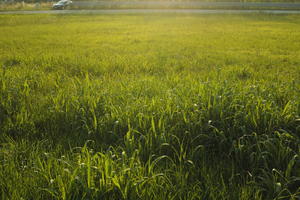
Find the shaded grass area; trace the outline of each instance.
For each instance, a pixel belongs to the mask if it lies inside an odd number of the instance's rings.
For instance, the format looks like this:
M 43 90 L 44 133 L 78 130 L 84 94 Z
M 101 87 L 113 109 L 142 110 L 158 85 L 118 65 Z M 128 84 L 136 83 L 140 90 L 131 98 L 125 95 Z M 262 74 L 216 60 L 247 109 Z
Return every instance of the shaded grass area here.
M 0 193 L 2 199 L 293 199 L 299 199 L 300 165 L 299 155 L 300 113 L 300 51 L 298 43 L 300 32 L 300 18 L 296 15 L 204 15 L 146 14 L 142 15 L 16 15 L 0 16 L 0 132 Z

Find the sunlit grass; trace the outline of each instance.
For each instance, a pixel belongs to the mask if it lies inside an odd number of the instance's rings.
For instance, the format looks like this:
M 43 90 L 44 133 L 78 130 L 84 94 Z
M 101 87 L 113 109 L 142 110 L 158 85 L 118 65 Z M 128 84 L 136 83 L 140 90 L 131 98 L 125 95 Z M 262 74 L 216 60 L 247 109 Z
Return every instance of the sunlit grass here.
M 18 15 L 0 16 L 0 142 L 0 193 L 3 199 L 240 199 L 297 199 L 299 195 L 300 162 L 299 158 L 300 110 L 300 49 L 298 43 L 300 32 L 300 16 L 278 15 L 205 15 L 146 14 L 140 15 Z

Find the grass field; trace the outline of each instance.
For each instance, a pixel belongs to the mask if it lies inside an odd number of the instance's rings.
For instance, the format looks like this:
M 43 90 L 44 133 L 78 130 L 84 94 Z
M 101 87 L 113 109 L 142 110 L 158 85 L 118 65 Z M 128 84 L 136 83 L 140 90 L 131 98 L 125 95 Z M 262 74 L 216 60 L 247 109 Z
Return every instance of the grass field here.
M 76 1 L 65 9 L 70 10 L 96 10 L 125 9 L 201 9 L 208 10 L 212 9 L 223 10 L 300 10 L 299 5 L 300 0 L 233 0 L 200 0 L 192 1 L 182 0 L 178 1 L 162 0 L 146 1 L 142 0 L 128 1 L 119 0 L 97 1 Z M 0 11 L 16 11 L 21 10 L 25 11 L 46 10 L 52 10 L 52 5 L 60 0 L 56 0 L 50 1 L 37 3 L 31 2 L 33 1 L 27 2 L 9 1 L 5 2 L 0 0 Z
M 300 199 L 300 45 L 300 15 L 231 15 L 163 14 L 113 15 L 0 15 L 0 199 L 196 199 L 237 200 Z

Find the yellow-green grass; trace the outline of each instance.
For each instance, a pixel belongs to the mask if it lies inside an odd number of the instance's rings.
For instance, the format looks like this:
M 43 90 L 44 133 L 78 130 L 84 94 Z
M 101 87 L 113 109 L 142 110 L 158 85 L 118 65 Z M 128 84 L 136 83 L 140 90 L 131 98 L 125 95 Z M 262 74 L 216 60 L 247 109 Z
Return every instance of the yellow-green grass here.
M 296 199 L 299 195 L 300 162 L 299 158 L 300 110 L 300 15 L 208 15 L 186 14 L 140 14 L 122 15 L 0 15 L 0 194 L 2 199 Z

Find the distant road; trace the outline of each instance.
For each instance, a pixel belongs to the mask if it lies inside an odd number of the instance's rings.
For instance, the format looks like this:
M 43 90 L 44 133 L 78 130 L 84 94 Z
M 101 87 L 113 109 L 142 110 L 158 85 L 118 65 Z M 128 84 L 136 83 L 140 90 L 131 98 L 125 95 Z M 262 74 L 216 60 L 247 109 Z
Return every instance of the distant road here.
M 300 9 L 299 11 L 295 10 L 215 10 L 195 9 L 107 9 L 103 10 L 55 10 L 33 11 L 0 11 L 0 14 L 129 14 L 156 13 L 184 13 L 205 14 L 227 14 L 260 13 L 281 14 L 300 14 Z

